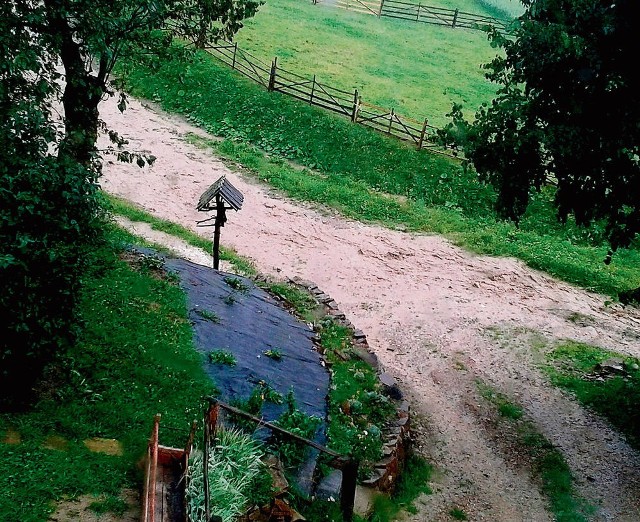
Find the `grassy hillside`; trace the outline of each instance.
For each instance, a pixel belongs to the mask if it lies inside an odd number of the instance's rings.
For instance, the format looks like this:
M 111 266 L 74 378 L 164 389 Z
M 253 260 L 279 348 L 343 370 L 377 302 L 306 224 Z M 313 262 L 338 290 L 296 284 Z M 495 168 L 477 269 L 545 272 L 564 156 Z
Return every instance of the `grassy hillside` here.
M 471 116 L 482 102 L 491 101 L 496 88 L 485 79 L 480 64 L 490 61 L 496 54 L 483 32 L 420 24 L 407 21 L 363 15 L 302 0 L 267 0 L 253 19 L 247 20 L 235 39 L 240 47 L 269 63 L 277 55 L 280 67 L 311 77 L 315 73 L 319 81 L 346 90 L 358 89 L 364 101 L 395 109 L 401 114 L 417 119 L 429 118 L 429 122 L 440 127 L 446 120 L 445 116 L 453 102 L 464 104 Z M 496 14 L 479 8 L 475 0 L 464 0 L 465 7 L 480 14 Z

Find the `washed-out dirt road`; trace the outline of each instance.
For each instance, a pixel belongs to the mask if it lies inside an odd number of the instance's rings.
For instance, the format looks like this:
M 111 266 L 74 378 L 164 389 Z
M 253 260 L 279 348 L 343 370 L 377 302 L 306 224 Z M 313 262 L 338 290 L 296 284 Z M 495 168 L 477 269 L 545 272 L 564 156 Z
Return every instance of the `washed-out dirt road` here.
M 563 453 L 576 478 L 580 493 L 597 508 L 592 520 L 640 522 L 640 457 L 617 432 L 566 394 L 549 385 L 539 367 L 539 347 L 564 339 L 574 339 L 640 357 L 640 313 L 633 309 L 604 305 L 605 298 L 567 285 L 511 259 L 478 256 L 462 250 L 441 237 L 408 233 L 350 221 L 332 212 L 288 200 L 260 182 L 230 171 L 215 157 L 184 142 L 184 134 L 198 131 L 179 118 L 134 101 L 123 115 L 109 99 L 100 109 L 107 124 L 130 141 L 128 149 L 152 152 L 157 158 L 155 165 L 143 169 L 106 158 L 102 183 L 105 190 L 130 200 L 155 215 L 210 235 L 211 228 L 195 228 L 196 221 L 205 217 L 194 210 L 199 195 L 223 173 L 246 197 L 241 212 L 230 212 L 221 241 L 252 260 L 263 274 L 311 280 L 334 298 L 355 326 L 363 330 L 385 369 L 397 378 L 410 401 L 415 418 L 415 445 L 439 468 L 432 485 L 435 493 L 418 501 L 419 513 L 406 518 L 417 521 L 445 521 L 454 506 L 464 510 L 470 520 L 504 522 L 553 520 L 547 501 L 522 458 L 491 420 L 491 413 L 478 394 L 476 381 L 480 379 L 523 406 L 526 418 Z

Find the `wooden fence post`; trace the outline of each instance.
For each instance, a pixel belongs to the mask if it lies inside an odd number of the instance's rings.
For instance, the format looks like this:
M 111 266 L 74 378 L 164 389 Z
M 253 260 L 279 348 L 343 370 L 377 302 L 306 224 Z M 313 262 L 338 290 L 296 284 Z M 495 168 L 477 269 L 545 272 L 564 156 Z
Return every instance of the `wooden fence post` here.
M 358 91 L 356 88 L 354 91 L 354 97 L 352 113 L 351 117 L 351 121 L 355 123 L 357 122 L 357 116 L 359 108 L 359 100 Z
M 426 118 L 425 118 L 421 132 L 418 145 L 418 149 L 419 151 L 423 147 L 425 135 L 426 135 L 426 131 L 428 123 L 428 119 Z
M 380 18 L 382 14 L 384 4 L 384 0 L 381 0 L 378 14 L 378 18 Z
M 234 47 L 233 59 L 232 64 L 232 69 L 235 69 L 236 57 L 238 46 L 237 42 L 235 42 Z
M 269 91 L 273 91 L 275 86 L 276 73 L 277 69 L 277 58 L 276 56 L 272 62 L 272 65 L 270 73 L 268 88 Z
M 394 109 L 392 108 L 390 113 L 388 130 L 388 134 L 391 134 L 391 132 L 393 120 L 394 114 L 395 116 Z
M 455 28 L 456 26 L 458 16 L 459 12 L 459 11 L 457 8 L 454 13 L 454 15 L 452 23 L 452 28 Z
M 211 519 L 209 489 L 209 477 L 208 462 L 210 447 L 209 419 L 205 417 L 204 427 L 203 470 L 204 502 L 205 516 L 205 520 L 209 521 Z
M 357 481 L 358 469 L 358 462 L 354 460 L 349 460 L 342 469 L 342 480 L 340 492 L 340 500 L 343 517 L 346 522 L 352 521 Z
M 315 88 L 316 79 L 316 75 L 314 73 L 313 79 L 312 86 L 309 103 L 311 104 L 313 103 L 313 99 Z
M 416 22 L 419 21 L 421 5 L 420 2 L 417 7 Z

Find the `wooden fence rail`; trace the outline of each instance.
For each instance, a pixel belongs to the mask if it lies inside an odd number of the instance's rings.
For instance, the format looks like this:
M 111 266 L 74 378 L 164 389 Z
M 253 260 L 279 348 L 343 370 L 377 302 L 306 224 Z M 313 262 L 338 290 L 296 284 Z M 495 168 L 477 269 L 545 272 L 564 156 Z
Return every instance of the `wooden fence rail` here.
M 358 90 L 348 91 L 334 87 L 319 81 L 316 75 L 310 77 L 301 75 L 283 68 L 278 63 L 277 56 L 269 65 L 247 52 L 239 48 L 237 44 L 221 40 L 205 47 L 206 51 L 227 65 L 235 69 L 247 77 L 271 91 L 276 91 L 302 101 L 350 118 L 352 122 L 365 126 L 407 142 L 413 143 L 418 149 L 427 148 L 453 156 L 448 152 L 439 149 L 434 139 L 437 128 L 430 125 L 426 119 L 421 121 L 400 115 L 392 108 L 384 108 L 363 101 Z
M 462 28 L 487 31 L 488 26 L 493 26 L 502 32 L 509 33 L 509 21 L 492 17 L 465 12 L 458 9 L 451 9 L 398 0 L 313 0 L 314 4 L 322 3 L 328 6 L 338 7 L 360 13 L 378 16 L 412 21 L 455 28 Z

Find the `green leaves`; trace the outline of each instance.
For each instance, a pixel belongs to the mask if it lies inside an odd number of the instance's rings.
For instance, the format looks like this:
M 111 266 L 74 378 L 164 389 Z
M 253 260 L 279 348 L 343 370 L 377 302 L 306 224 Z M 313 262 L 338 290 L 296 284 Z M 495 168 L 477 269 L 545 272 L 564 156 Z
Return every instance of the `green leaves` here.
M 640 82 L 631 66 L 635 44 L 635 28 L 632 22 L 640 13 L 639 4 L 626 0 L 610 4 L 596 3 L 583 0 L 539 0 L 526 3 L 528 9 L 518 22 L 513 41 L 494 33 L 490 37 L 493 45 L 505 49 L 505 58 L 498 57 L 485 66 L 488 78 L 501 86 L 497 97 L 489 108 L 479 110 L 473 125 L 462 121 L 455 107 L 443 138 L 460 144 L 482 178 L 494 185 L 499 192 L 498 209 L 503 217 L 518 221 L 529 205 L 530 191 L 550 182 L 557 184 L 555 202 L 559 218 L 564 221 L 572 215 L 580 226 L 589 226 L 598 221 L 606 223 L 605 234 L 613 249 L 628 246 L 640 230 L 640 167 L 637 160 L 640 138 Z

